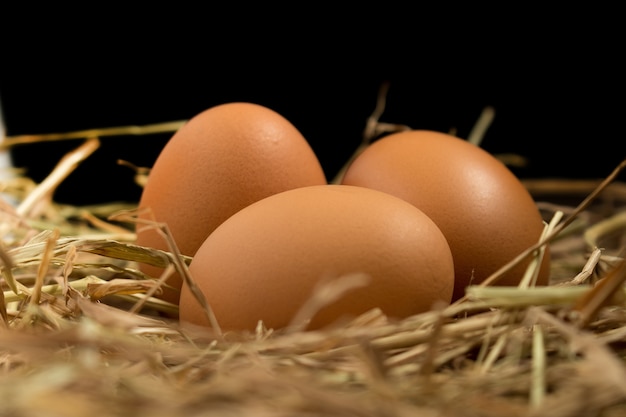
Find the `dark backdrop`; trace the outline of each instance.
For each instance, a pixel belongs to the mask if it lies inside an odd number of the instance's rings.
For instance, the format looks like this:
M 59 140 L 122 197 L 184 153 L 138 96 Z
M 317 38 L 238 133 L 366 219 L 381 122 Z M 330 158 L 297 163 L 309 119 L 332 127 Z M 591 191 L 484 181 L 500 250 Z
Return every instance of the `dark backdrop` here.
M 478 57 L 472 45 L 458 45 L 456 50 L 424 56 L 419 49 L 388 50 L 384 46 L 343 45 L 333 49 L 333 54 L 317 53 L 296 54 L 287 44 L 275 45 L 271 54 L 266 46 L 222 54 L 206 49 L 180 50 L 165 56 L 134 50 L 120 57 L 114 48 L 106 54 L 65 52 L 40 44 L 28 61 L 7 60 L 0 78 L 0 96 L 8 135 L 61 132 L 100 127 L 148 124 L 189 118 L 210 106 L 230 101 L 252 101 L 275 109 L 299 128 L 317 153 L 330 180 L 360 142 L 366 119 L 373 110 L 381 83 L 390 82 L 386 111 L 380 121 L 443 131 L 455 128 L 460 137 L 466 137 L 485 106 L 494 106 L 496 117 L 484 140 L 483 147 L 492 153 L 517 153 L 529 159 L 527 167 L 512 169 L 521 178 L 604 178 L 626 157 L 626 142 L 623 131 L 623 86 L 616 58 L 595 51 L 593 47 L 551 47 L 538 51 L 517 44 L 514 53 L 496 49 Z M 170 135 L 102 138 L 102 146 L 63 183 L 56 195 L 58 201 L 87 204 L 113 200 L 137 200 L 141 190 L 132 182 L 133 171 L 116 163 L 119 158 L 140 166 L 151 166 Z M 14 147 L 12 153 L 16 166 L 27 167 L 29 175 L 38 181 L 45 177 L 65 152 L 80 144 L 76 140 Z M 45 51 L 47 59 L 39 59 L 36 51 Z

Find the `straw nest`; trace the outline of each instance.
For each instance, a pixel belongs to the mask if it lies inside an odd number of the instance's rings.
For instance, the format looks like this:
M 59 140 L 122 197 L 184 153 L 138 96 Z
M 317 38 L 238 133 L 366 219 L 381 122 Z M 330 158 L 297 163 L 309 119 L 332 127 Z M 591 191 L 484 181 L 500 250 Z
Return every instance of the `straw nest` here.
M 506 265 L 483 285 L 469 287 L 465 298 L 452 305 L 398 321 L 391 320 L 375 309 L 344 326 L 311 332 L 265 329 L 261 322 L 255 332 L 222 334 L 218 329 L 182 328 L 166 315 L 177 307 L 152 297 L 162 284 L 160 277 L 148 277 L 139 272 L 137 263 L 145 262 L 185 272 L 191 258 L 178 256 L 175 249 L 165 252 L 134 245 L 135 207 L 117 203 L 80 207 L 57 204 L 52 197 L 55 187 L 99 146 L 100 137 L 112 132 L 98 130 L 75 135 L 91 137 L 60 161 L 48 178 L 39 184 L 18 174 L 0 182 L 5 199 L 0 201 L 0 264 L 3 288 L 0 297 L 0 416 L 43 416 L 128 415 L 139 416 L 445 416 L 626 416 L 626 333 L 625 278 L 626 185 L 614 180 L 626 161 L 603 181 L 538 180 L 525 182 L 547 220 L 546 234 L 530 251 L 540 256 L 542 246 L 551 244 L 553 283 L 544 288 L 492 286 Z M 342 286 L 330 286 L 314 296 L 313 310 L 339 294 Z M 7 138 L 7 144 L 59 138 L 52 136 L 32 138 Z M 142 183 L 149 171 L 137 169 L 137 182 Z M 162 125 L 161 129 L 176 129 L 177 123 Z

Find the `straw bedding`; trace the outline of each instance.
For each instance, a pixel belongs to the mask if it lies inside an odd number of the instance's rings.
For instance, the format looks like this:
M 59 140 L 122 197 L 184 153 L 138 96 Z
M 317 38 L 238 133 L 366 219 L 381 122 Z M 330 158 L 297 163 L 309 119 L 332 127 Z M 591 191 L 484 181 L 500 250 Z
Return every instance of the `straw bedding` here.
M 80 207 L 57 204 L 53 198 L 54 188 L 99 146 L 98 130 L 63 159 L 46 180 L 39 184 L 19 174 L 2 182 L 2 191 L 9 199 L 0 203 L 0 263 L 3 291 L 0 296 L 0 415 L 13 416 L 232 416 L 545 416 L 626 416 L 626 318 L 625 291 L 626 185 L 614 179 L 626 162 L 603 181 L 538 180 L 525 182 L 550 226 L 545 239 L 530 251 L 551 244 L 553 283 L 543 288 L 472 286 L 460 302 L 396 322 L 375 309 L 342 326 L 308 333 L 295 329 L 273 331 L 260 325 L 254 333 L 222 333 L 218 330 L 183 327 L 166 315 L 177 308 L 152 297 L 161 284 L 158 278 L 142 276 L 136 265 L 142 261 L 184 271 L 191 258 L 134 245 L 134 206 L 117 203 Z M 315 298 L 320 306 L 350 285 L 349 276 L 342 282 L 332 283 Z M 148 171 L 137 169 L 137 182 L 144 181 Z

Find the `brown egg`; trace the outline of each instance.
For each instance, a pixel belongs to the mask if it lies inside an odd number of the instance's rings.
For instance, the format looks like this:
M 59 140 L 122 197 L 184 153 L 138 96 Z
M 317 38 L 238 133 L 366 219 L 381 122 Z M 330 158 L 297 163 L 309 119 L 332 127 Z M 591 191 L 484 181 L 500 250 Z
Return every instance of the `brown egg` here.
M 536 203 L 523 185 L 506 166 L 486 151 L 462 139 L 438 132 L 422 130 L 414 130 L 389 135 L 374 142 L 359 155 L 348 168 L 342 180 L 343 184 L 361 186 L 383 191 L 408 201 L 426 213 L 440 228 L 448 240 L 454 259 L 456 280 L 453 301 L 463 297 L 466 286 L 479 283 L 539 240 L 544 224 Z M 504 285 L 517 285 L 526 269 L 527 261 L 502 277 L 498 283 Z M 549 276 L 549 256 L 545 256 L 537 284 L 547 284 Z
M 318 160 L 309 144 L 298 130 L 287 120 L 273 110 L 257 104 L 236 102 L 215 106 L 195 116 L 176 132 L 163 149 L 151 170 L 139 203 L 139 208 L 152 210 L 141 215 L 146 219 L 154 217 L 157 221 L 167 223 L 178 248 L 182 254 L 193 256 L 207 236 L 219 225 L 236 212 L 252 203 L 272 194 L 299 187 L 326 183 L 326 177 Z M 137 244 L 160 249 L 169 250 L 165 240 L 153 230 L 138 225 Z M 174 290 L 165 289 L 162 298 L 177 304 L 182 279 L 177 275 L 167 282 Z M 156 278 L 162 273 L 161 269 L 142 264 L 141 270 Z
M 308 301 L 319 283 L 352 274 L 366 274 L 369 278 L 368 284 L 348 292 L 316 314 L 309 324 L 309 329 L 319 328 L 340 319 L 352 317 L 377 307 L 390 317 L 402 318 L 428 310 L 437 302 L 450 303 L 454 280 L 454 271 L 451 253 L 444 236 L 434 223 L 418 209 L 404 201 L 388 194 L 364 188 L 339 185 L 323 185 L 295 189 L 268 197 L 243 209 L 224 222 L 210 235 L 197 252 L 190 266 L 191 275 L 206 297 L 221 327 L 225 330 L 253 330 L 260 319 L 269 328 L 280 329 L 288 325 L 302 306 Z M 199 304 L 184 283 L 180 300 L 180 321 L 209 326 L 209 322 Z

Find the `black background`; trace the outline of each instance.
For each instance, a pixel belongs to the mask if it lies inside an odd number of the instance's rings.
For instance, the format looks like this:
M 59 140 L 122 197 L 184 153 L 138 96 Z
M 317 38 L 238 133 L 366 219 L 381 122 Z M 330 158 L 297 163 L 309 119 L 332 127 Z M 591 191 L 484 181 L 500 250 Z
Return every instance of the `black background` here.
M 497 115 L 481 146 L 493 153 L 517 153 L 529 159 L 527 167 L 512 169 L 520 178 L 605 178 L 625 157 L 622 61 L 605 41 L 613 36 L 596 33 L 595 38 L 573 26 L 568 34 L 532 41 L 523 36 L 502 40 L 498 33 L 484 32 L 479 36 L 456 36 L 451 44 L 433 46 L 433 37 L 411 42 L 399 42 L 397 37 L 357 36 L 325 43 L 316 38 L 291 42 L 287 33 L 267 41 L 250 34 L 243 43 L 225 45 L 213 37 L 205 43 L 151 36 L 115 44 L 103 40 L 79 48 L 56 36 L 40 38 L 35 43 L 13 49 L 23 54 L 5 54 L 0 81 L 0 98 L 8 135 L 62 132 L 102 127 L 149 124 L 190 118 L 210 106 L 231 101 L 251 101 L 273 108 L 292 122 L 308 138 L 330 180 L 359 144 L 367 117 L 372 113 L 381 83 L 390 82 L 386 111 L 380 121 L 408 125 L 414 128 L 448 131 L 453 127 L 459 136 L 466 137 L 485 106 L 494 106 Z M 119 158 L 140 166 L 150 167 L 170 135 L 162 135 L 102 138 L 102 146 L 63 183 L 56 194 L 57 201 L 86 204 L 116 200 L 137 201 L 141 190 L 133 182 L 133 171 L 117 163 Z M 12 151 L 14 162 L 38 182 L 48 174 L 63 154 L 79 145 L 78 140 L 15 147 Z

